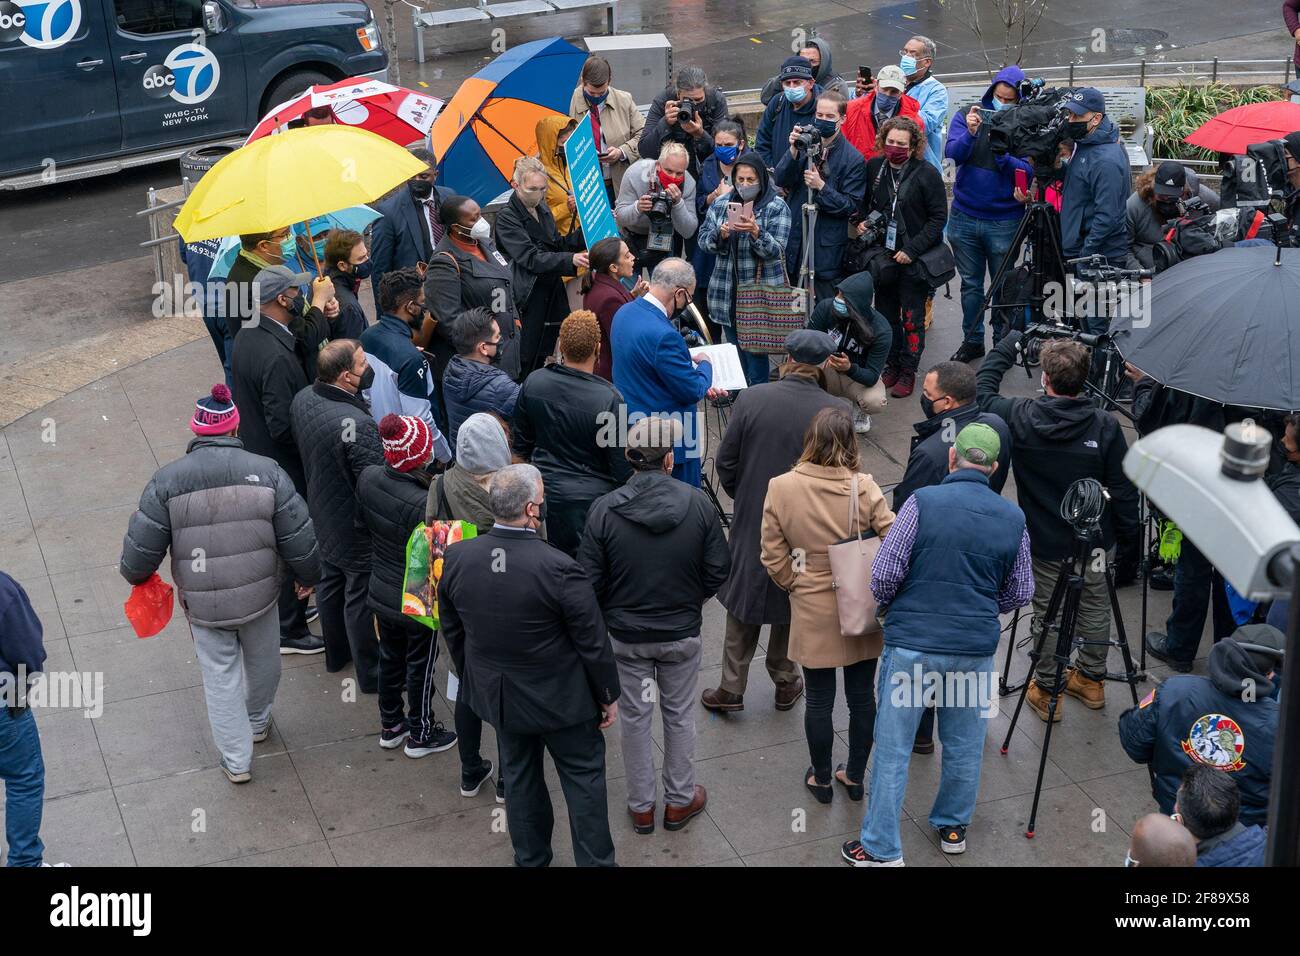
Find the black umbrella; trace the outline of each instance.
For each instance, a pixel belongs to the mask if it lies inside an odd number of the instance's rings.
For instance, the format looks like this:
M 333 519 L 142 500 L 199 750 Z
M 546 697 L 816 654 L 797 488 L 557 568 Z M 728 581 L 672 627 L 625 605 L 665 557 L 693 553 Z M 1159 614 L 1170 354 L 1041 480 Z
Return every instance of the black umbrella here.
M 1275 248 L 1261 246 L 1232 248 L 1186 260 L 1159 274 L 1152 282 L 1149 306 L 1110 323 L 1114 341 L 1124 359 L 1167 387 L 1227 405 L 1290 411 L 1300 409 L 1300 249 L 1282 249 L 1279 262 Z

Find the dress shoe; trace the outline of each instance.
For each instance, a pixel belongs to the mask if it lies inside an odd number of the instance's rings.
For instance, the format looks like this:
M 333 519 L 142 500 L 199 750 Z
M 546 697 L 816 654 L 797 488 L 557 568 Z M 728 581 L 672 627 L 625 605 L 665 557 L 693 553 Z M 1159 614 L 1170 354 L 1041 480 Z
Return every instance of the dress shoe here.
M 1147 652 L 1152 656 L 1165 663 L 1174 671 L 1180 673 L 1189 673 L 1193 667 L 1192 661 L 1182 660 L 1173 657 L 1168 647 L 1168 638 L 1166 634 L 1158 632 L 1153 632 L 1146 635 L 1144 641 Z
M 969 362 L 975 359 L 984 357 L 986 353 L 985 346 L 981 343 L 975 343 L 963 342 L 959 348 L 952 356 L 950 360 L 956 362 L 964 363 Z
M 776 688 L 775 699 L 775 706 L 778 711 L 790 711 L 804 692 L 804 682 L 802 677 L 797 676 L 791 681 L 778 684 Z
M 734 694 L 719 688 L 705 689 L 701 696 L 701 704 L 708 710 L 716 713 L 736 712 L 744 710 L 743 695 Z
M 1081 701 L 1087 708 L 1096 710 L 1104 708 L 1105 702 L 1104 682 L 1082 674 L 1075 668 L 1069 668 L 1064 692 L 1069 695 Z
M 897 380 L 889 392 L 890 396 L 897 398 L 905 398 L 910 396 L 914 390 L 915 382 L 915 372 L 911 370 L 905 370 L 900 372 Z
M 645 835 L 652 834 L 655 829 L 655 809 L 653 805 L 649 810 L 641 812 L 635 811 L 628 807 L 628 813 L 632 821 L 634 832 L 638 834 Z
M 1050 694 L 1039 685 L 1035 679 L 1031 678 L 1026 697 L 1026 703 L 1045 723 L 1048 719 Z M 1060 722 L 1063 711 L 1062 705 L 1063 701 L 1058 697 L 1056 710 L 1053 715 L 1052 722 Z
M 702 812 L 707 804 L 707 790 L 701 785 L 695 784 L 692 802 L 684 806 L 665 805 L 664 814 L 664 826 L 666 830 L 674 831 L 682 829 L 690 819 Z

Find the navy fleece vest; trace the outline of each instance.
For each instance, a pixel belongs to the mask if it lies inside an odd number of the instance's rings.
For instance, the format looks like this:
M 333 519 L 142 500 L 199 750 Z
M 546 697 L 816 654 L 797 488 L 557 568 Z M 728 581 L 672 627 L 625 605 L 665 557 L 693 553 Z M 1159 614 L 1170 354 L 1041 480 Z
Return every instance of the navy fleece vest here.
M 939 485 L 916 490 L 917 526 L 908 572 L 887 612 L 884 629 L 885 643 L 920 651 L 968 656 L 993 655 L 1001 632 L 996 598 L 1014 566 L 1025 526 L 1022 510 L 990 489 L 987 477 L 970 468 L 950 473 Z

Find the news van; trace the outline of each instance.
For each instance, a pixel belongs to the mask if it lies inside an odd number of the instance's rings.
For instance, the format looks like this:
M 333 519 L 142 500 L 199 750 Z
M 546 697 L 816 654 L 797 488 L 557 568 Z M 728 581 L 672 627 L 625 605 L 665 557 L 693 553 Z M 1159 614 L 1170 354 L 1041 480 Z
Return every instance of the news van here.
M 314 84 L 334 82 L 352 76 L 386 78 L 388 59 L 371 9 L 359 0 L 0 0 L 0 188 L 12 189 L 101 174 L 192 154 L 194 143 L 239 142 L 270 108 Z

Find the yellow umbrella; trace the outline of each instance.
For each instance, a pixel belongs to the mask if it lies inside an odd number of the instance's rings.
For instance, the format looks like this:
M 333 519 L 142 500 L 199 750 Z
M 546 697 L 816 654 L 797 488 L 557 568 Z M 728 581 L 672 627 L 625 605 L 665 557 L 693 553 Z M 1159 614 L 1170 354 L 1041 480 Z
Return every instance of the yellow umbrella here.
M 401 147 L 372 132 L 345 125 L 324 125 L 290 130 L 246 144 L 221 160 L 200 179 L 175 220 L 175 229 L 188 242 L 256 232 L 268 232 L 330 212 L 373 201 L 428 167 Z

